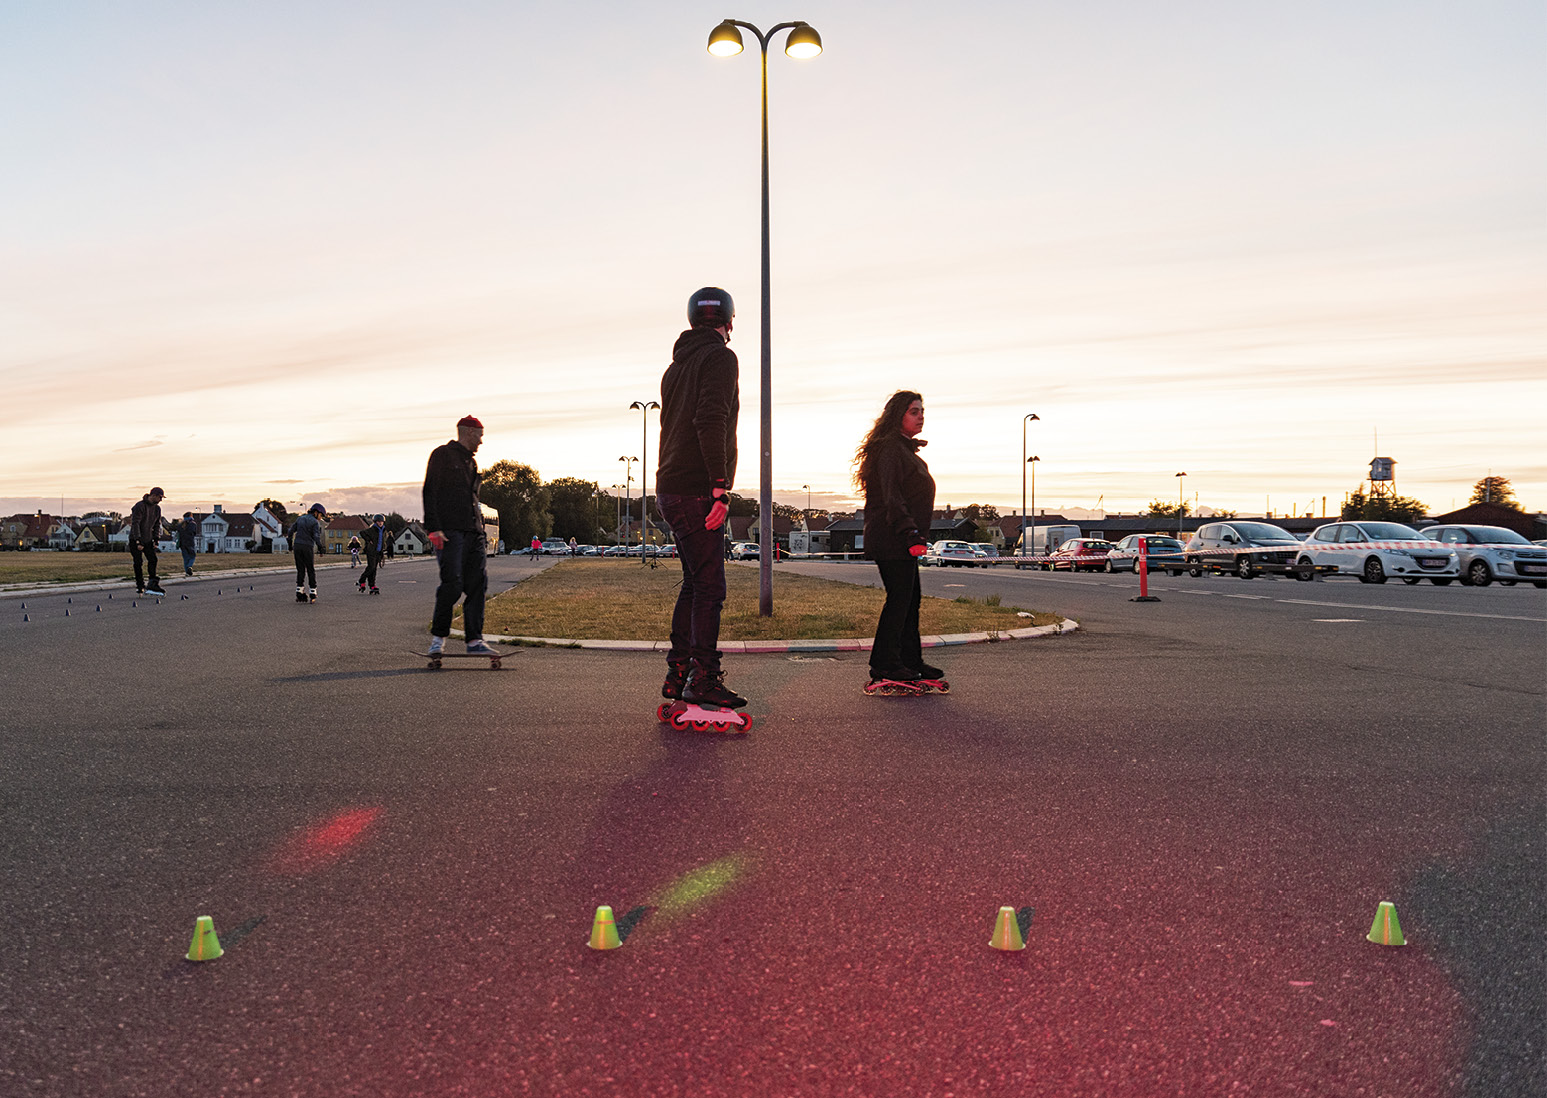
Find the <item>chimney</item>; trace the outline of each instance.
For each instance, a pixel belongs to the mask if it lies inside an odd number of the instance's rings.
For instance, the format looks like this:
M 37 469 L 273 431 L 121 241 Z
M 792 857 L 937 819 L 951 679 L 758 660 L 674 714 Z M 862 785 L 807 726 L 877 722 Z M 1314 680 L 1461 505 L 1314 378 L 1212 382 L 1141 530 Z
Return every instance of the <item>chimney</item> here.
M 222 513 L 223 505 L 216 502 L 213 506 L 213 511 L 217 514 Z

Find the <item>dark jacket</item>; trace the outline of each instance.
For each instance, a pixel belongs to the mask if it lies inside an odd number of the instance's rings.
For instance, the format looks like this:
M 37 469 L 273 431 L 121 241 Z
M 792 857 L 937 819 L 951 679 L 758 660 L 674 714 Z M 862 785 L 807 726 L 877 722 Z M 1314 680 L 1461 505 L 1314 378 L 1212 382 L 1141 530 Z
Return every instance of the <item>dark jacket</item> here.
M 178 525 L 177 542 L 180 551 L 192 551 L 196 550 L 200 533 L 200 525 L 196 519 L 185 519 Z
M 161 513 L 159 504 L 152 501 L 148 493 L 131 509 L 129 541 L 153 546 L 159 541 L 161 526 Z
M 479 531 L 484 528 L 478 497 L 481 478 L 474 455 L 455 439 L 433 450 L 428 462 L 423 491 L 424 528 L 428 532 L 463 531 Z
M 864 512 L 864 557 L 871 560 L 908 560 L 910 546 L 927 545 L 936 487 L 927 465 L 916 453 L 925 443 L 916 439 L 908 439 L 899 432 L 893 440 L 885 440 L 877 445 L 867 482 Z
M 672 361 L 661 382 L 661 421 L 656 490 L 664 494 L 707 496 L 717 487 L 729 491 L 734 482 L 737 454 L 736 434 L 739 411 L 739 368 L 737 358 L 716 330 L 700 326 L 683 332 L 675 343 Z
M 311 513 L 305 513 L 297 519 L 291 534 L 292 550 L 304 550 L 309 549 L 315 552 L 323 550 L 325 545 L 325 535 L 320 521 Z
M 378 558 L 386 555 L 392 544 L 393 536 L 389 529 L 384 526 L 379 528 L 373 523 L 359 535 L 363 550 L 368 558 Z M 380 539 L 380 548 L 377 547 Z

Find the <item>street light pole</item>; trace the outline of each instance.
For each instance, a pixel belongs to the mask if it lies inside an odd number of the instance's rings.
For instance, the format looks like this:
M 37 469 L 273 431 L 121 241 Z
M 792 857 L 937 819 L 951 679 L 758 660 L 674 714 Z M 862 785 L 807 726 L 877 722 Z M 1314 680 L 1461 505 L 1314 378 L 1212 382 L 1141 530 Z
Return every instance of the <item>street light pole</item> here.
M 771 407 L 771 330 L 767 49 L 769 41 L 780 30 L 789 30 L 785 52 L 795 59 L 810 59 L 821 53 L 821 37 L 806 23 L 798 21 L 777 24 L 765 34 L 754 25 L 740 20 L 726 19 L 714 28 L 708 40 L 708 50 L 715 56 L 729 57 L 742 52 L 743 44 L 739 28 L 749 29 L 758 38 L 761 55 L 761 344 L 760 505 L 759 526 L 760 570 L 759 613 L 762 617 L 772 616 L 772 551 L 773 537 Z
M 648 482 L 647 475 L 647 428 L 648 410 L 653 409 L 660 410 L 660 404 L 655 401 L 641 402 L 636 400 L 630 404 L 630 409 L 639 409 L 642 413 L 641 481 L 642 487 L 641 509 L 642 513 L 641 533 L 642 547 L 644 544 L 646 527 Z M 642 562 L 645 555 L 642 551 Z
M 1026 489 L 1027 437 L 1027 428 L 1030 421 L 1039 421 L 1040 417 L 1035 413 L 1026 415 L 1023 419 L 1023 448 L 1022 452 L 1023 460 L 1022 471 L 1023 487 L 1022 510 L 1021 554 L 1024 558 L 1027 542 L 1027 512 Z M 1032 523 L 1033 530 L 1035 524 L 1033 518 Z
M 1178 520 L 1178 541 L 1183 540 L 1183 514 L 1185 506 L 1185 479 L 1188 474 L 1185 472 L 1177 472 L 1174 477 L 1179 478 L 1179 497 Z
M 1036 524 L 1035 515 L 1035 464 L 1041 459 L 1034 455 L 1027 459 L 1023 467 L 1023 478 L 1026 465 L 1030 467 L 1031 475 L 1031 524 L 1030 529 L 1032 542 L 1034 542 Z M 1022 543 L 1024 550 L 1025 540 L 1025 528 L 1023 527 Z
M 626 476 L 625 493 L 628 500 L 630 521 L 632 508 L 631 485 L 632 479 L 631 475 L 632 463 L 640 459 L 630 456 L 620 456 L 618 460 L 626 464 Z M 625 549 L 629 543 L 629 534 L 626 526 L 624 539 Z

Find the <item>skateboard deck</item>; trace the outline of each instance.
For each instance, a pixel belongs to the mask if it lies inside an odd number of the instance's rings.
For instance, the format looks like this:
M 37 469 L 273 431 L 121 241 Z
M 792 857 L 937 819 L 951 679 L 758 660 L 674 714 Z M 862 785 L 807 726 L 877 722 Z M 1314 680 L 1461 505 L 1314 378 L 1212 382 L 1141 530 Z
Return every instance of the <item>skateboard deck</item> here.
M 507 652 L 496 652 L 488 654 L 443 652 L 435 653 L 415 651 L 409 653 L 427 660 L 429 669 L 441 669 L 443 660 L 489 660 L 491 670 L 501 669 L 502 659 L 511 654 Z

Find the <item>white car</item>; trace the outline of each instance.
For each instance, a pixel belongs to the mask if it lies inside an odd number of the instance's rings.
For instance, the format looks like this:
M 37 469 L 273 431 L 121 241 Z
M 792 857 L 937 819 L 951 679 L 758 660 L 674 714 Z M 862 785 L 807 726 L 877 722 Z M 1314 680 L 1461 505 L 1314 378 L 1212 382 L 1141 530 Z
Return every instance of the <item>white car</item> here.
M 1311 579 L 1311 572 L 1353 574 L 1365 583 L 1380 584 L 1392 577 L 1408 580 L 1427 579 L 1442 587 L 1460 576 L 1459 560 L 1455 552 L 1404 524 L 1384 521 L 1333 522 L 1317 528 L 1301 546 L 1295 560 L 1299 568 L 1296 578 Z
M 992 559 L 1000 557 L 1000 552 L 997 546 L 993 543 L 970 543 L 972 547 L 980 557 Z
M 943 540 L 932 543 L 920 563 L 926 565 L 959 567 L 965 565 L 975 568 L 979 555 L 968 542 L 960 541 Z
M 1538 547 L 1516 532 L 1503 527 L 1460 525 L 1440 525 L 1425 528 L 1422 533 L 1456 552 L 1459 559 L 1462 585 L 1487 586 L 1496 579 L 1502 584 L 1511 586 L 1521 580 L 1532 582 L 1539 588 L 1547 588 L 1547 548 Z

